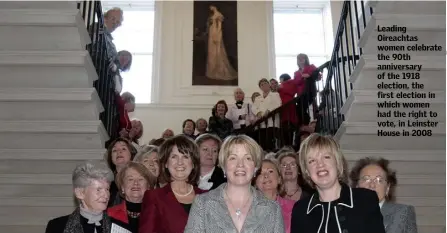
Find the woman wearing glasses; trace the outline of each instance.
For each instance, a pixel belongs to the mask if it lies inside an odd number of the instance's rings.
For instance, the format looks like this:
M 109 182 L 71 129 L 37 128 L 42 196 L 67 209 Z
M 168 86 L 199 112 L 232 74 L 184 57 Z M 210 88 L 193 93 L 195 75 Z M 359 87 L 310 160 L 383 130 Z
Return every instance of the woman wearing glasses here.
M 286 152 L 280 153 L 278 157 L 278 161 L 280 169 L 281 176 L 283 177 L 284 185 L 284 192 L 282 197 L 290 200 L 297 201 L 309 195 L 308 191 L 310 191 L 309 188 L 305 187 L 304 182 L 300 173 L 299 168 L 297 164 L 297 154 L 294 152 L 290 152 Z
M 356 187 L 366 188 L 376 192 L 379 200 L 379 204 L 383 218 L 384 226 L 387 233 L 417 233 L 416 217 L 414 207 L 407 205 L 393 203 L 393 192 L 396 185 L 397 184 L 396 173 L 389 168 L 389 161 L 382 158 L 378 159 L 374 158 L 365 158 L 358 161 L 352 170 L 350 176 L 353 186 Z

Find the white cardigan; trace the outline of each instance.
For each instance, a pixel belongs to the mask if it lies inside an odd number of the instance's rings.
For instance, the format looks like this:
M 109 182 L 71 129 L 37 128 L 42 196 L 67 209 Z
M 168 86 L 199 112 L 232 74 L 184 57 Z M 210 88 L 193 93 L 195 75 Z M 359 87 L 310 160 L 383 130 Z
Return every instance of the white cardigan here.
M 262 94 L 256 98 L 252 109 L 253 114 L 257 115 L 261 111 L 264 115 L 267 110 L 270 112 L 283 105 L 280 97 L 278 92 L 269 92 L 269 94 L 264 98 Z M 274 123 L 272 118 L 268 118 L 268 123 L 267 127 L 274 127 L 279 128 L 280 124 L 280 114 L 276 114 L 275 117 L 275 121 Z M 261 123 L 261 128 L 266 128 L 265 123 Z

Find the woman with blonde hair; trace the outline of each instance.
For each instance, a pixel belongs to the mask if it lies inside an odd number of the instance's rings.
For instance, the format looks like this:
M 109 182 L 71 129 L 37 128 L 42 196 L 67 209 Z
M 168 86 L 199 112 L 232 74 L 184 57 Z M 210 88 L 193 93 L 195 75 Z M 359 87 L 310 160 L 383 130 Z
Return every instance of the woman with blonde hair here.
M 280 207 L 278 203 L 265 197 L 262 193 L 251 186 L 251 182 L 257 170 L 261 168 L 262 154 L 262 150 L 258 144 L 252 139 L 245 135 L 238 135 L 236 136 L 229 136 L 224 142 L 219 153 L 219 165 L 224 171 L 227 178 L 227 182 L 222 184 L 218 188 L 196 197 L 193 203 L 186 228 L 184 233 L 223 232 L 245 232 L 268 233 L 284 233 L 284 223 Z
M 253 180 L 254 185 L 265 195 L 268 199 L 276 201 L 280 204 L 284 220 L 284 224 L 286 232 L 287 233 L 291 232 L 290 231 L 291 214 L 295 201 L 283 198 L 285 194 L 284 183 L 276 160 L 272 159 L 263 159 L 261 169 L 257 172 L 255 177 Z
M 291 233 L 310 232 L 320 233 L 323 232 L 338 232 L 385 233 L 382 216 L 380 210 L 377 195 L 373 191 L 360 188 L 352 188 L 347 185 L 346 180 L 346 162 L 339 146 L 332 138 L 323 136 L 318 134 L 312 134 L 301 144 L 299 162 L 305 181 L 316 190 L 311 196 L 298 201 L 295 205 L 292 212 Z

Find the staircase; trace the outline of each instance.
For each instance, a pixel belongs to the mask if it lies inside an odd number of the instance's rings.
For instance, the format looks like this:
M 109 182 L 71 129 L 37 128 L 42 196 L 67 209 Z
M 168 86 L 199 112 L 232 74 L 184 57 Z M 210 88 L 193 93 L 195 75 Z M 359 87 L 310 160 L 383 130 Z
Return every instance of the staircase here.
M 103 158 L 105 141 L 109 139 L 108 133 L 100 120 L 100 114 L 104 109 L 92 83 L 99 78 L 86 47 L 91 41 L 84 22 L 74 1 L 56 2 L 2 2 L 0 6 L 0 105 L 0 175 L 0 231 L 6 233 L 44 233 L 47 221 L 52 218 L 71 213 L 73 209 L 73 202 L 71 180 L 71 172 L 77 164 L 85 160 L 98 160 Z
M 415 206 L 419 233 L 437 233 L 446 232 L 445 213 L 446 158 L 445 154 L 446 148 L 445 121 L 446 103 L 445 99 L 446 71 L 445 67 L 446 57 L 446 45 L 445 2 L 430 2 L 368 1 L 367 8 L 372 7 L 373 11 L 372 16 L 369 11 L 362 12 L 366 15 L 365 28 L 361 31 L 361 35 L 358 45 L 363 49 L 363 53 L 349 77 L 349 82 L 353 84 L 353 88 L 343 105 L 341 112 L 345 118 L 335 136 L 340 143 L 351 166 L 357 159 L 368 156 L 384 157 L 391 161 L 391 165 L 397 172 L 398 184 L 396 192 L 396 202 Z M 384 127 L 379 128 L 388 131 L 401 131 L 405 129 L 412 134 L 411 130 L 431 130 L 431 136 L 415 136 L 379 137 L 377 133 L 379 129 L 377 122 L 384 121 L 415 121 L 413 117 L 397 117 L 392 114 L 396 110 L 408 112 L 412 110 L 433 111 L 438 113 L 437 117 L 423 116 L 417 120 L 430 120 L 439 122 L 436 128 L 406 127 L 402 128 Z M 411 88 L 402 92 L 435 93 L 436 98 L 416 99 L 387 99 L 391 101 L 425 103 L 431 104 L 429 109 L 416 108 L 412 109 L 406 109 L 401 106 L 388 109 L 379 109 L 377 103 L 386 100 L 378 98 L 378 91 L 386 92 L 393 91 L 397 94 L 401 90 L 390 90 L 378 89 L 378 85 L 382 82 L 387 83 L 392 83 L 396 81 L 402 84 L 407 84 Z M 378 75 L 384 72 L 376 70 L 378 65 L 391 63 L 406 65 L 422 65 L 419 79 L 402 79 L 398 80 L 378 79 Z M 408 28 L 406 34 L 419 37 L 417 42 L 378 42 L 378 34 L 395 35 L 402 35 L 402 33 L 388 33 L 378 32 L 377 26 L 391 26 L 395 25 Z M 442 51 L 432 52 L 427 51 L 379 52 L 376 45 L 412 45 L 417 44 L 430 45 L 436 44 L 442 46 Z M 378 60 L 378 52 L 385 55 L 400 54 L 407 54 L 411 56 L 411 60 Z M 411 90 L 413 81 L 425 85 L 423 90 Z M 391 117 L 378 117 L 378 110 L 385 112 L 391 110 Z M 402 73 L 407 71 L 394 71 L 394 73 Z M 418 131 L 422 133 L 428 131 Z

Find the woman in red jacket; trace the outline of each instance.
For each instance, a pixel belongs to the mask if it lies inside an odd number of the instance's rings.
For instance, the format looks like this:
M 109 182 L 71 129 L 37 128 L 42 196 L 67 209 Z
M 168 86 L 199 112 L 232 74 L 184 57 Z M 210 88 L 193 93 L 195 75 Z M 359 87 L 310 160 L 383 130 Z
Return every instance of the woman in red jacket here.
M 164 180 L 169 181 L 169 183 L 163 187 L 158 189 L 148 190 L 144 195 L 141 212 L 139 226 L 139 233 L 179 233 L 183 232 L 188 220 L 189 212 L 195 196 L 204 192 L 196 187 L 200 174 L 199 149 L 195 142 L 184 135 L 178 135 L 168 139 L 160 146 L 159 150 L 161 174 Z
M 296 112 L 296 103 L 290 103 L 295 97 L 298 94 L 300 94 L 300 89 L 303 83 L 303 80 L 295 79 L 291 79 L 290 75 L 286 74 L 282 74 L 279 78 L 281 84 L 277 90 L 280 96 L 281 100 L 283 104 L 283 109 L 281 113 L 281 129 L 284 146 L 293 146 L 293 136 L 298 124 L 298 120 Z

